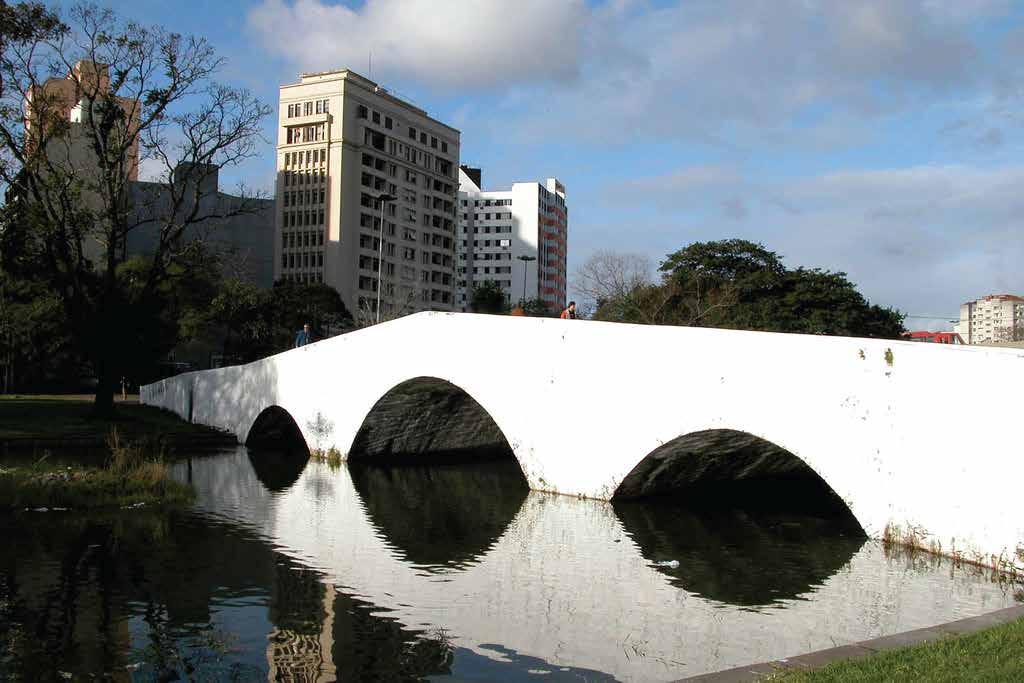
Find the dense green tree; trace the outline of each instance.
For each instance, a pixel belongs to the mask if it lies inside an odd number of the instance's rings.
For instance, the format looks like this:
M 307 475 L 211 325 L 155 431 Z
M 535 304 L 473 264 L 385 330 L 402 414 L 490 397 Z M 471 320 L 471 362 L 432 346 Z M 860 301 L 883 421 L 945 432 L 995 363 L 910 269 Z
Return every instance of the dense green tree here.
M 16 191 L 18 224 L 2 226 L 26 237 L 15 243 L 60 300 L 73 341 L 89 360 L 98 379 L 96 411 L 109 414 L 121 376 L 132 369 L 139 343 L 152 339 L 162 322 L 146 316 L 167 299 L 166 285 L 177 277 L 175 271 L 187 254 L 188 235 L 204 222 L 257 209 L 250 201 L 229 209 L 222 206 L 208 180 L 216 168 L 238 164 L 254 155 L 263 120 L 271 111 L 244 90 L 224 86 L 212 80 L 224 62 L 204 39 L 177 35 L 159 27 L 145 27 L 90 4 L 40 14 L 39 6 L 19 4 L 2 14 L 5 35 L 0 43 L 0 180 Z M 128 202 L 131 171 L 138 157 L 161 167 L 148 201 L 160 210 L 135 212 Z M 143 225 L 157 237 L 149 259 L 126 267 L 124 246 L 130 234 Z M 53 78 L 70 80 L 76 100 L 91 103 L 72 132 L 65 94 L 41 87 Z M 72 134 L 75 155 L 59 153 L 67 148 Z
M 530 317 L 557 317 L 561 311 L 552 309 L 546 302 L 538 298 L 523 300 L 518 301 L 517 307 L 522 311 L 523 315 Z
M 269 307 L 274 333 L 274 342 L 277 349 L 290 348 L 296 333 L 306 323 L 310 324 L 315 338 L 321 338 L 335 334 L 353 327 L 353 318 L 336 290 L 325 284 L 309 284 L 282 282 L 275 283 L 270 293 Z
M 668 255 L 661 265 L 662 280 L 661 284 L 640 284 L 628 291 L 599 303 L 594 319 L 649 324 L 684 325 L 787 332 L 895 338 L 903 331 L 902 316 L 897 311 L 869 304 L 842 272 L 800 268 L 789 270 L 784 267 L 779 256 L 759 245 L 742 239 L 695 243 Z
M 500 285 L 494 280 L 486 280 L 472 288 L 471 301 L 470 306 L 473 312 L 498 314 L 508 311 L 508 306 L 504 292 Z

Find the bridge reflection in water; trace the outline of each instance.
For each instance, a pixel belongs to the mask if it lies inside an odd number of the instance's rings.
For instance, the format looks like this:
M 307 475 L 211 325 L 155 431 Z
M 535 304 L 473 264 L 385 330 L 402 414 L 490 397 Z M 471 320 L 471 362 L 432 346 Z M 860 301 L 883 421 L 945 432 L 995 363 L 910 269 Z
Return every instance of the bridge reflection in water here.
M 335 468 L 310 460 L 287 488 L 263 484 L 264 469 L 242 449 L 232 455 L 193 461 L 190 472 L 198 490 L 197 508 L 262 535 L 280 552 L 316 572 L 334 591 L 382 616 L 412 643 L 421 643 L 437 672 L 483 672 L 498 676 L 503 667 L 575 668 L 632 680 L 670 679 L 924 626 L 1005 606 L 1013 597 L 977 577 L 922 568 L 886 558 L 880 547 L 825 519 L 766 511 L 693 511 L 672 503 L 600 502 L 525 491 L 515 473 L 500 463 L 442 467 L 357 465 Z M 343 615 L 335 607 L 320 610 L 321 633 Z

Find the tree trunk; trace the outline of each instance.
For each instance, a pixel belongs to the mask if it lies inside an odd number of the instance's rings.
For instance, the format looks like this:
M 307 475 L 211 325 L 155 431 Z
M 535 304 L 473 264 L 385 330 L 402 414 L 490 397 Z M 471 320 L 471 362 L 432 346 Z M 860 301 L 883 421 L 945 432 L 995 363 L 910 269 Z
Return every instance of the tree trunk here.
M 114 412 L 114 395 L 118 378 L 114 377 L 112 364 L 103 358 L 97 364 L 98 382 L 92 411 L 95 417 L 106 418 L 112 417 Z

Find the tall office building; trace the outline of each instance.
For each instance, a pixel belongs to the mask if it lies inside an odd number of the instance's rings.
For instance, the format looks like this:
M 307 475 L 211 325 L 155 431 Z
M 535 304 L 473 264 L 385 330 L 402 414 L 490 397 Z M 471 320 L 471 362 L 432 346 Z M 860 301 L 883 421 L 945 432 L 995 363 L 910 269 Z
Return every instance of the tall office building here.
M 962 304 L 960 308 L 960 322 L 953 328 L 967 344 L 980 344 L 1019 341 L 1024 334 L 1024 297 L 1006 294 L 995 294 Z
M 552 311 L 560 310 L 566 303 L 566 270 L 568 225 L 565 187 L 556 178 L 548 178 L 544 183 L 530 182 L 513 183 L 511 190 L 483 191 L 480 169 L 463 166 L 459 172 L 458 290 L 456 302 L 459 310 L 469 311 L 474 286 L 488 280 L 498 282 L 510 303 L 538 298 Z
M 335 288 L 354 315 L 374 316 L 378 291 L 378 252 L 384 252 L 381 267 L 381 314 L 388 317 L 423 310 L 453 310 L 455 289 L 455 221 L 460 132 L 349 69 L 300 75 L 300 82 L 280 87 L 277 161 L 275 279 L 304 282 L 323 282 Z M 395 198 L 383 203 L 383 245 L 380 241 L 381 195 Z

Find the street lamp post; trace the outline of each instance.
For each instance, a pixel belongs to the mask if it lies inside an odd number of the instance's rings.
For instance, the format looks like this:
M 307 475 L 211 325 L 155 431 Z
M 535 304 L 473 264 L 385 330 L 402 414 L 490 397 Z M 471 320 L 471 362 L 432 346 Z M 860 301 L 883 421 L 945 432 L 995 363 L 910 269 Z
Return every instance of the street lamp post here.
M 523 295 L 523 300 L 524 307 L 526 302 L 526 290 L 527 274 L 528 262 L 536 260 L 536 257 L 527 255 L 521 255 L 516 258 L 524 262 L 524 272 Z
M 379 234 L 378 257 L 377 282 L 376 313 L 376 323 L 380 323 L 381 293 L 382 282 L 381 278 L 383 254 L 384 229 L 384 208 L 386 202 L 396 201 L 396 197 L 386 193 L 378 196 L 377 199 L 380 203 L 380 217 Z

